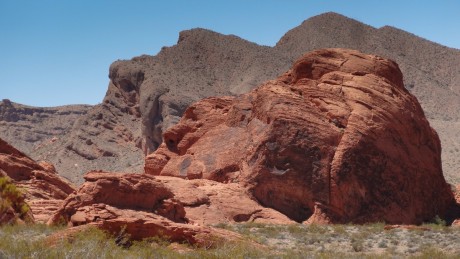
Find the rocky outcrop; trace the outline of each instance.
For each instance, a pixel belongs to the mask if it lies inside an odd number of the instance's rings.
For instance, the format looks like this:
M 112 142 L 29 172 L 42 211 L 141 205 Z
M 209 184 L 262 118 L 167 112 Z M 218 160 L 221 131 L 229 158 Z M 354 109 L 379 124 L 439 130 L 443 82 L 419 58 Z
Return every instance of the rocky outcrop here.
M 277 79 L 266 83 L 249 93 L 237 97 L 211 98 L 205 99 L 190 106 L 178 124 L 164 133 L 164 142 L 157 151 L 146 158 L 145 169 L 146 174 L 170 176 L 192 179 L 207 179 L 224 183 L 238 183 L 246 187 L 262 206 L 273 208 L 298 222 L 357 223 L 384 221 L 393 224 L 416 224 L 430 220 L 437 215 L 443 216 L 454 202 L 453 195 L 442 174 L 439 137 L 430 126 L 416 98 L 404 88 L 402 74 L 395 62 L 381 57 L 344 49 L 326 49 L 308 53 L 295 62 L 292 69 Z
M 50 224 L 67 222 L 69 226 L 93 225 L 118 235 L 122 230 L 132 238 L 137 240 L 148 237 L 159 236 L 175 241 L 208 246 L 210 241 L 215 242 L 216 238 L 228 241 L 237 241 L 240 237 L 234 233 L 205 226 L 218 223 L 250 221 L 280 223 L 288 223 L 293 222 L 285 216 L 271 209 L 264 208 L 250 198 L 241 186 L 214 182 L 202 179 L 191 181 L 173 177 L 155 177 L 145 174 L 122 174 L 103 172 L 91 172 L 85 175 L 85 182 L 77 192 L 70 195 L 50 220 Z
M 66 228 L 60 231 L 55 232 L 46 238 L 46 244 L 52 247 L 63 240 L 72 240 L 78 234 L 92 227 L 101 229 L 115 237 L 115 242 L 121 246 L 130 246 L 133 240 L 141 240 L 146 238 L 157 237 L 170 243 L 170 248 L 175 249 L 178 243 L 192 246 L 196 248 L 201 248 L 210 249 L 225 245 L 231 244 L 232 242 L 249 244 L 256 249 L 262 249 L 262 245 L 246 239 L 239 234 L 225 229 L 204 226 L 185 224 L 181 224 L 169 221 L 157 215 L 135 211 L 123 210 L 123 217 L 119 217 L 119 210 L 112 207 L 108 206 L 103 208 L 105 212 L 100 220 L 83 225 Z M 109 219 L 107 212 L 113 213 L 113 217 Z
M 103 213 L 110 215 L 110 219 L 123 217 L 124 210 L 145 212 L 145 215 L 156 214 L 151 217 L 161 217 L 177 223 L 208 225 L 223 223 L 243 222 L 250 221 L 281 224 L 294 222 L 282 214 L 272 209 L 263 207 L 253 200 L 245 188 L 235 183 L 226 184 L 203 179 L 191 180 L 185 180 L 181 178 L 162 176 L 153 176 L 146 174 L 121 174 L 98 171 L 85 174 L 85 182 L 76 193 L 71 194 L 51 219 L 49 223 L 56 223 L 63 220 L 73 226 L 86 224 L 104 219 Z M 106 210 L 113 211 L 107 214 Z
M 46 222 L 54 211 L 67 196 L 74 191 L 70 183 L 60 177 L 56 172 L 53 165 L 46 162 L 37 163 L 1 139 L 0 140 L 0 170 L 11 179 L 14 184 L 25 191 L 25 200 L 29 205 L 36 222 Z

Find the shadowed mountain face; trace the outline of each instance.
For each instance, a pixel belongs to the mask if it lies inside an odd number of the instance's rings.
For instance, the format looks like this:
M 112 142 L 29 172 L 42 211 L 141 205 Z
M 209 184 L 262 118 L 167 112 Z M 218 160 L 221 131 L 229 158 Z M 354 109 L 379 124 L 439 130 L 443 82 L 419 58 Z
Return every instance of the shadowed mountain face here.
M 285 34 L 274 47 L 260 46 L 231 35 L 224 35 L 202 29 L 195 29 L 181 32 L 177 44 L 171 47 L 165 47 L 155 56 L 142 56 L 127 60 L 113 62 L 109 72 L 110 82 L 106 96 L 102 103 L 91 108 L 85 107 L 83 112 L 71 119 L 74 123 L 62 123 L 68 128 L 50 142 L 55 134 L 39 122 L 29 122 L 28 117 L 21 117 L 22 111 L 15 112 L 22 119 L 12 122 L 0 112 L 0 136 L 27 153 L 35 159 L 46 159 L 54 163 L 61 174 L 74 182 L 81 182 L 83 173 L 92 169 L 102 169 L 110 171 L 141 171 L 144 156 L 154 151 L 162 141 L 162 133 L 177 122 L 185 110 L 191 103 L 210 96 L 235 95 L 249 91 L 264 81 L 275 78 L 290 67 L 293 61 L 303 54 L 314 49 L 334 47 L 349 48 L 380 55 L 395 60 L 403 72 L 405 85 L 419 100 L 431 124 L 439 133 L 443 149 L 443 167 L 447 180 L 451 182 L 460 182 L 460 138 L 456 132 L 460 125 L 460 70 L 460 51 L 445 47 L 392 27 L 374 28 L 335 13 L 327 13 L 309 19 Z M 14 136 L 19 134 L 23 127 L 10 125 L 27 125 L 32 133 L 18 145 Z M 33 138 L 45 131 L 48 137 Z M 2 103 L 0 110 L 6 105 Z

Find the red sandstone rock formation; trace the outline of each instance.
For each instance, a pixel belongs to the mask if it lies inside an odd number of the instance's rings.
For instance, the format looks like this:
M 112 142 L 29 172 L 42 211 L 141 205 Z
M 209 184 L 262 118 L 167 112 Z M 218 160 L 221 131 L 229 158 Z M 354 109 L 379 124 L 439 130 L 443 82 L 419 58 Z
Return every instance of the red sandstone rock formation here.
M 202 178 L 225 183 L 240 183 L 261 205 L 273 208 L 299 222 L 356 223 L 383 221 L 392 224 L 417 224 L 431 219 L 437 215 L 443 216 L 455 200 L 442 174 L 439 138 L 426 119 L 418 101 L 403 86 L 402 74 L 395 62 L 380 57 L 344 49 L 325 49 L 308 53 L 299 59 L 289 71 L 277 79 L 266 83 L 247 94 L 236 97 L 208 98 L 191 105 L 178 124 L 163 133 L 164 142 L 157 151 L 146 158 L 145 173 L 155 175 L 173 176 L 190 179 Z
M 226 231 L 203 226 L 203 224 L 212 224 L 222 222 L 229 222 L 255 220 L 282 223 L 291 222 L 287 217 L 273 210 L 262 207 L 254 201 L 249 199 L 240 186 L 236 185 L 228 185 L 207 180 L 200 180 L 188 181 L 180 178 L 168 177 L 155 177 L 145 174 L 121 174 L 102 172 L 91 172 L 85 175 L 85 182 L 78 191 L 70 195 L 50 220 L 49 224 L 66 222 L 73 227 L 88 224 L 96 226 L 117 235 L 123 229 L 133 239 L 138 239 L 161 235 L 173 241 L 187 242 L 193 244 L 209 246 L 209 240 L 222 239 L 227 240 L 239 240 L 239 235 Z
M 68 195 L 74 191 L 73 187 L 66 181 L 57 175 L 53 165 L 45 162 L 37 163 L 1 139 L 0 140 L 0 171 L 12 179 L 15 185 L 26 191 L 26 201 L 30 206 L 36 222 L 46 222 L 51 214 L 58 208 L 60 204 Z

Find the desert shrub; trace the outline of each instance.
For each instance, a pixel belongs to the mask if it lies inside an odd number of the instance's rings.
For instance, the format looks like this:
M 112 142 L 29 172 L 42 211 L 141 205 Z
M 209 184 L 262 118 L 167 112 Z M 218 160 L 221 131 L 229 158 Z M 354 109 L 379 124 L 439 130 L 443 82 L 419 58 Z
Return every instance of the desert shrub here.
M 55 227 L 51 227 L 44 225 L 36 224 L 34 225 L 8 225 L 0 228 L 0 258 L 175 258 L 179 254 L 166 247 L 154 246 L 149 242 L 134 242 L 129 249 L 125 248 L 116 244 L 115 238 L 104 232 L 94 227 L 86 229 L 69 239 L 64 239 L 51 246 L 47 241 L 47 237 L 56 232 L 65 229 L 61 226 Z
M 47 237 L 56 232 L 64 229 L 64 227 L 49 227 L 45 225 L 9 225 L 0 227 L 0 258 L 258 258 L 267 256 L 269 252 L 256 249 L 247 243 L 241 242 L 227 242 L 213 249 L 205 248 L 194 248 L 185 244 L 179 245 L 184 248 L 181 252 L 174 250 L 170 247 L 171 243 L 164 239 L 156 237 L 134 242 L 128 247 L 124 247 L 116 244 L 116 238 L 97 228 L 88 228 L 69 239 L 64 239 L 51 246 L 47 241 Z
M 220 223 L 213 225 L 214 227 L 228 230 L 232 230 L 233 229 L 232 225 L 225 223 Z
M 447 226 L 447 222 L 441 218 L 437 215 L 434 218 L 428 222 L 423 224 L 422 226 L 427 227 L 433 230 L 435 230 L 447 232 L 451 231 L 451 228 Z
M 447 225 L 445 220 L 444 220 L 437 215 L 433 218 L 432 223 L 433 223 L 440 226 L 445 226 Z
M 419 253 L 418 253 L 410 258 L 424 259 L 441 258 L 458 258 L 458 255 L 449 254 L 444 252 L 441 250 L 434 247 L 426 247 Z
M 30 220 L 28 213 L 30 209 L 25 200 L 25 196 L 23 192 L 12 182 L 10 178 L 6 177 L 0 177 L 0 217 L 10 208 L 12 208 L 18 216 L 20 218 L 24 220 Z

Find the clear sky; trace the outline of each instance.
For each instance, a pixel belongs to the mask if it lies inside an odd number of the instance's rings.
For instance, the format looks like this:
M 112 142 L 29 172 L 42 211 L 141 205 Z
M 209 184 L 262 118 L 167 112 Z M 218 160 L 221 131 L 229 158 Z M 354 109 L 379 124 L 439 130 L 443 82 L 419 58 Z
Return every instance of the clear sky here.
M 197 27 L 207 28 L 224 34 L 233 34 L 259 44 L 273 46 L 283 34 L 310 17 L 329 11 L 333 11 L 355 19 L 375 27 L 389 25 L 402 29 L 443 45 L 460 49 L 460 0 L 284 0 L 171 0 L 165 1 L 117 0 L 0 0 L 0 100 L 6 98 L 16 102 L 34 106 L 53 106 L 69 104 L 95 104 L 102 101 L 108 86 L 108 69 L 111 63 L 118 59 L 128 59 L 143 54 L 155 55 L 164 46 L 170 46 L 176 44 L 179 31 Z

